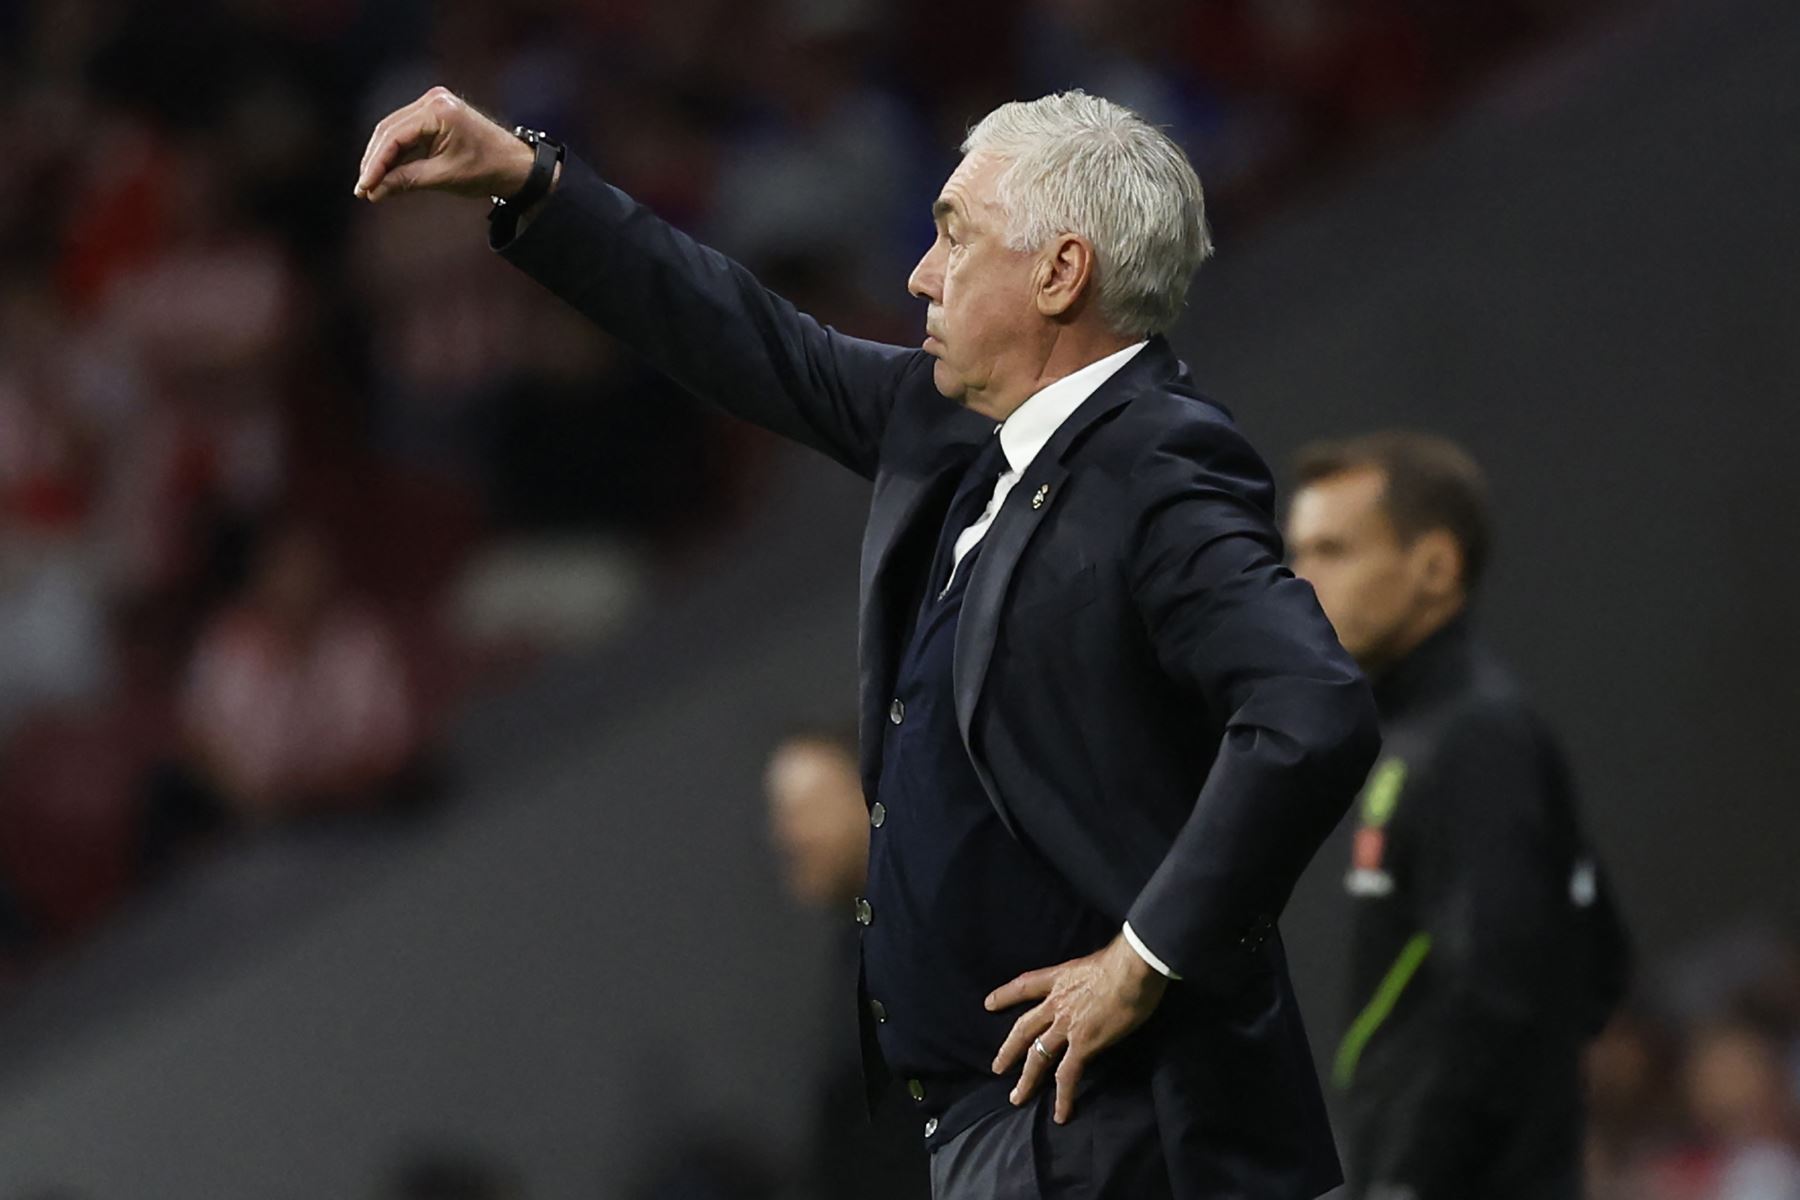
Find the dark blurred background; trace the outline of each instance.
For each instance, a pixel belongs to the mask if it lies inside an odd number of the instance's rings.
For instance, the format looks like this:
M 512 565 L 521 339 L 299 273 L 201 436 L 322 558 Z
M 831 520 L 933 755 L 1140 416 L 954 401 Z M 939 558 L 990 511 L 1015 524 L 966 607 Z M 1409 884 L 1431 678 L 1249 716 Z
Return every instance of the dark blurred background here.
M 854 697 L 854 592 L 863 485 L 691 402 L 487 252 L 482 204 L 419 196 L 371 210 L 348 195 L 373 122 L 438 82 L 505 119 L 547 129 L 665 216 L 739 256 L 802 305 L 852 332 L 913 342 L 922 316 L 902 285 L 965 127 L 1001 100 L 1083 85 L 1168 126 L 1199 166 L 1222 252 L 1200 275 L 1176 347 L 1276 463 L 1309 438 L 1405 423 L 1458 437 L 1486 464 L 1497 499 L 1501 544 L 1481 618 L 1569 742 L 1588 815 L 1644 954 L 1632 1005 L 1593 1053 L 1593 1194 L 1623 1200 L 1765 1200 L 1723 1184 L 1741 1151 L 1792 1157 L 1800 1086 L 1800 645 L 1788 607 L 1800 593 L 1800 7 L 1787 0 L 924 0 L 522 0 L 211 0 L 0 2 L 0 1197 L 818 1197 L 819 1110 L 852 1017 L 836 918 L 785 899 L 761 799 L 764 758 L 796 726 L 844 724 Z M 1317 1050 L 1343 1029 L 1343 845 L 1327 847 L 1284 921 Z

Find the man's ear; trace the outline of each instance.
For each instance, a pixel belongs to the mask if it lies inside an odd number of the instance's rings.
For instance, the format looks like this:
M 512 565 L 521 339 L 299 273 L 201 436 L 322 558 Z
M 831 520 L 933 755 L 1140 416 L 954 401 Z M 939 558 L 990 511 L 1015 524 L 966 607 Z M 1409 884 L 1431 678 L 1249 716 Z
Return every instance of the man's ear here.
M 1437 529 L 1426 531 L 1415 540 L 1411 550 L 1417 579 L 1427 595 L 1434 599 L 1448 598 L 1461 592 L 1463 588 L 1464 557 L 1460 544 L 1448 530 Z
M 1062 234 L 1057 237 L 1046 256 L 1039 262 L 1035 300 L 1039 313 L 1047 317 L 1067 316 L 1077 309 L 1085 299 L 1094 275 L 1095 259 L 1093 248 L 1086 240 L 1075 234 Z

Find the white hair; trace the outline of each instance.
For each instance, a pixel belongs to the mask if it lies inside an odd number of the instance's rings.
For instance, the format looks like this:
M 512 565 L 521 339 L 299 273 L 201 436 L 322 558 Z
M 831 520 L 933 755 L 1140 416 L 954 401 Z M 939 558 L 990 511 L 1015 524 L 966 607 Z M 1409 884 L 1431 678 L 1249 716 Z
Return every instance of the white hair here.
M 1136 337 L 1166 331 L 1180 315 L 1193 274 L 1212 251 L 1200 181 L 1182 150 L 1164 133 L 1124 106 L 1076 90 L 1000 106 L 973 127 L 962 145 L 962 153 L 990 155 L 1005 162 L 997 181 L 997 199 L 1007 215 L 1006 245 L 1017 251 L 1037 250 L 1058 234 L 1073 233 L 1087 240 L 1095 250 L 1099 312 L 1115 332 Z

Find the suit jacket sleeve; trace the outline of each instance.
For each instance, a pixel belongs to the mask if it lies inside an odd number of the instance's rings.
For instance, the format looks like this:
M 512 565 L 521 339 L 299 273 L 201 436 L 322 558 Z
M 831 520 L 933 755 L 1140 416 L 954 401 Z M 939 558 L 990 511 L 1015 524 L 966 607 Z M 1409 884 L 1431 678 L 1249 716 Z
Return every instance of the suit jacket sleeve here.
M 1195 422 L 1172 433 L 1134 471 L 1136 528 L 1129 542 L 1130 585 L 1163 671 L 1199 695 L 1226 729 L 1215 760 L 1188 819 L 1127 917 L 1136 935 L 1180 976 L 1198 985 L 1237 974 L 1286 900 L 1299 874 L 1349 806 L 1380 745 L 1372 695 L 1317 604 L 1313 590 L 1283 567 L 1281 542 L 1272 516 L 1273 486 L 1263 462 L 1233 428 L 1220 422 Z
M 930 372 L 932 359 L 921 352 L 852 338 L 820 324 L 762 286 L 746 268 L 675 229 L 571 156 L 565 163 L 562 181 L 523 231 L 512 237 L 510 226 L 496 221 L 490 241 L 498 252 L 688 389 L 746 420 L 821 451 L 864 477 L 873 478 L 884 427 L 902 384 Z

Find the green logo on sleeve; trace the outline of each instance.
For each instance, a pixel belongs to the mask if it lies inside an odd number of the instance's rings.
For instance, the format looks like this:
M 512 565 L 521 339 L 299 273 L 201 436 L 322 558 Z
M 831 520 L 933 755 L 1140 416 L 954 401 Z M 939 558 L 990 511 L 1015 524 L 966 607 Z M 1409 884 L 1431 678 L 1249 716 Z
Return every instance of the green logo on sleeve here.
M 1397 758 L 1388 758 L 1379 763 L 1372 772 L 1361 796 L 1363 825 L 1377 828 L 1385 825 L 1394 816 L 1407 773 L 1405 760 Z

